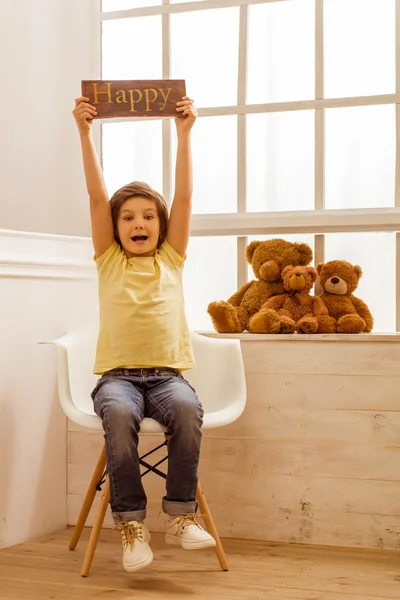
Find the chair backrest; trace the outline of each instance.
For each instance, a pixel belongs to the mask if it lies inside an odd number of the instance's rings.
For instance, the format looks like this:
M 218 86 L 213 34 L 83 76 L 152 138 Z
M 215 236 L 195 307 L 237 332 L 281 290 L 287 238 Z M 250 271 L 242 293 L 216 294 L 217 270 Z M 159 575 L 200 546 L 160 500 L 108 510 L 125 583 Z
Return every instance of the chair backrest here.
M 212 427 L 221 426 L 238 418 L 243 410 L 246 402 L 246 387 L 243 363 L 239 340 L 231 339 L 217 339 L 190 332 L 196 364 L 195 368 L 184 372 L 184 376 L 195 389 L 203 405 L 205 413 L 205 425 Z M 94 309 L 92 313 L 83 321 L 79 327 L 54 342 L 59 349 L 59 357 L 58 364 L 60 399 L 64 409 L 71 416 L 66 409 L 68 402 L 73 403 L 74 408 L 88 415 L 93 415 L 93 406 L 90 394 L 95 386 L 99 376 L 93 374 L 99 319 L 98 309 Z M 60 382 L 60 378 L 69 381 Z
M 206 415 L 231 408 L 235 405 L 238 409 L 241 404 L 243 411 L 246 400 L 246 390 L 245 375 L 240 345 L 240 341 L 236 339 L 218 339 L 191 332 L 191 338 L 195 360 L 195 367 L 183 373 L 184 376 L 195 389 L 202 403 Z
M 87 414 L 94 414 L 91 394 L 100 376 L 93 374 L 99 325 L 99 310 L 95 308 L 78 327 L 67 334 L 58 340 L 66 349 L 68 360 L 68 373 L 69 383 L 72 400 L 76 407 L 83 412 Z

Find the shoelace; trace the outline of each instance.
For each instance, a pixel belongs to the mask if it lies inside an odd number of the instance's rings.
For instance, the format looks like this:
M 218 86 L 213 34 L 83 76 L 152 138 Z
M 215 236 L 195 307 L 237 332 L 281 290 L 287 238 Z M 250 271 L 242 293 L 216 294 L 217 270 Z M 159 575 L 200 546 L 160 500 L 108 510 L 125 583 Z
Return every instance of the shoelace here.
M 122 521 L 116 525 L 115 530 L 120 531 L 122 535 L 122 539 L 124 547 L 132 547 L 136 539 L 141 542 L 144 542 L 144 537 L 143 526 L 139 523 L 135 525 L 133 522 L 128 522 Z
M 199 516 L 201 517 L 202 515 L 198 515 L 194 513 L 183 516 L 183 517 L 180 518 L 177 524 L 178 526 L 177 534 L 178 534 L 186 529 L 186 527 L 193 525 L 197 527 L 203 531 L 203 527 L 198 523 L 197 518 Z

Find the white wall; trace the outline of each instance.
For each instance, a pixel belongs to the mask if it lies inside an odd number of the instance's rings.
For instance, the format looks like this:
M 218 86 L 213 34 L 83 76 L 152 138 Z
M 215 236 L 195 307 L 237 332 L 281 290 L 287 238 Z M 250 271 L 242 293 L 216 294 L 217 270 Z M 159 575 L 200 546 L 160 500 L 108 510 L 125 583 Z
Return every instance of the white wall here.
M 100 30 L 98 20 L 99 0 L 0 0 L 0 290 L 0 548 L 43 535 L 66 525 L 66 419 L 59 406 L 56 387 L 56 365 L 53 347 L 37 345 L 40 340 L 55 338 L 74 326 L 96 302 L 96 277 L 90 240 L 71 237 L 90 234 L 88 204 L 83 177 L 78 136 L 71 112 L 75 97 L 80 95 L 80 79 L 98 77 Z M 67 236 L 31 234 L 23 232 L 48 232 Z
M 100 29 L 98 20 L 99 0 L 1 0 L 0 39 L 0 128 L 1 132 L 0 155 L 0 228 L 79 235 L 89 235 L 87 200 L 82 173 L 78 137 L 71 113 L 74 98 L 80 95 L 80 79 L 98 77 Z
M 58 402 L 55 352 L 53 347 L 38 345 L 40 341 L 54 339 L 75 326 L 96 303 L 97 282 L 90 239 L 35 234 L 27 235 L 20 233 L 0 230 L 0 486 L 0 548 L 50 533 L 66 526 L 66 419 Z

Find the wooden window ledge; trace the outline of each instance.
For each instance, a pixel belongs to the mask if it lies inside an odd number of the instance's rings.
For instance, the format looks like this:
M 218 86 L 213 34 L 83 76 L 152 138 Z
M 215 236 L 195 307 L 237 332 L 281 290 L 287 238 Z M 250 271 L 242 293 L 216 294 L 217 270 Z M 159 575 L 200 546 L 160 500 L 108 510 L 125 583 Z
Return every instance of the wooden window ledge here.
M 197 333 L 210 337 L 219 338 L 226 338 L 239 339 L 245 341 L 312 341 L 317 342 L 322 341 L 335 342 L 333 341 L 368 342 L 396 342 L 400 343 L 400 332 L 388 333 L 351 334 L 255 334 L 246 332 L 239 334 L 223 334 L 212 331 L 197 331 Z

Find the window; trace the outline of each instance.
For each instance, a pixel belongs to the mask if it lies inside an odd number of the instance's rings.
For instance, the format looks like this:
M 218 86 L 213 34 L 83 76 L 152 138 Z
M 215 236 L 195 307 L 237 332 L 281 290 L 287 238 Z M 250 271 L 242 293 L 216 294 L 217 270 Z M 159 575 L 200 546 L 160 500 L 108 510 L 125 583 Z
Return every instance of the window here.
M 185 267 L 184 288 L 186 304 L 186 312 L 189 323 L 198 330 L 210 330 L 210 318 L 207 312 L 207 305 L 214 300 L 227 300 L 235 291 L 237 276 L 236 237 L 228 236 L 197 236 L 190 239 L 187 253 L 188 257 Z
M 237 95 L 239 36 L 239 8 L 225 8 L 221 9 L 175 13 L 171 15 L 171 37 L 170 74 L 172 78 L 184 78 L 190 95 L 196 99 L 196 107 L 202 107 L 229 106 L 235 104 Z
M 247 141 L 247 210 L 253 212 L 311 210 L 314 205 L 314 144 L 315 134 L 314 111 L 273 112 L 247 115 L 246 125 Z
M 400 328 L 400 304 L 396 306 L 400 277 L 400 193 L 400 87 L 400 27 L 395 26 L 399 0 L 175 0 L 102 0 L 102 76 L 115 79 L 184 78 L 200 112 L 193 134 L 193 155 L 195 183 L 192 231 L 185 274 L 186 307 L 191 328 L 210 329 L 212 324 L 205 309 L 211 300 L 227 299 L 239 285 L 253 276 L 245 260 L 245 245 L 252 240 L 281 236 L 291 241 L 307 241 L 314 249 L 314 263 L 337 258 L 361 265 L 364 273 L 356 293 L 369 304 L 375 318 L 375 332 L 389 332 Z M 110 193 L 133 178 L 147 181 L 171 200 L 176 142 L 172 121 L 129 119 L 102 123 L 102 155 L 106 184 Z M 385 281 L 385 305 L 378 301 Z

